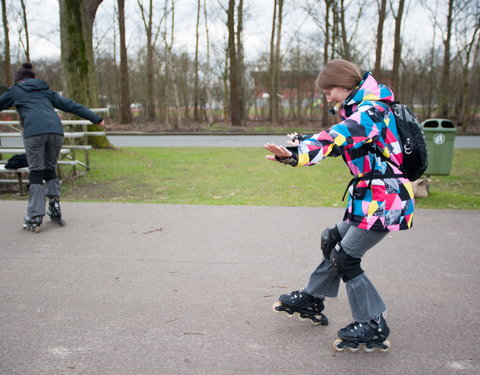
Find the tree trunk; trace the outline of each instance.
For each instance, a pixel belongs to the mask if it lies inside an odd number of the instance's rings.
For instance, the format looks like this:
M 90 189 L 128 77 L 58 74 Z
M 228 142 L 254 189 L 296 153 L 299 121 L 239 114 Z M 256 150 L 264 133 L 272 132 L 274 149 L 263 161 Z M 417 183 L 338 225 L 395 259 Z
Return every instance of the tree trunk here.
M 379 17 L 377 29 L 376 51 L 375 60 L 374 75 L 377 80 L 382 80 L 381 73 L 382 48 L 383 46 L 383 33 L 384 23 L 386 16 L 386 0 L 381 0 L 381 3 L 379 11 Z
M 8 87 L 12 86 L 13 80 L 11 74 L 11 62 L 10 47 L 9 30 L 7 13 L 6 4 L 6 0 L 1 0 L 2 8 L 2 16 L 4 35 L 5 40 L 4 65 L 4 73 L 5 85 Z
M 199 110 L 199 63 L 198 59 L 199 51 L 199 26 L 200 18 L 201 4 L 200 0 L 197 0 L 197 6 L 196 29 L 196 41 L 195 48 L 194 71 L 194 100 L 193 107 L 194 114 L 193 112 L 194 121 L 200 121 Z
M 229 105 L 228 105 L 230 96 L 228 83 L 229 79 L 228 80 L 229 74 L 229 51 L 227 47 L 225 50 L 225 63 L 223 77 L 223 115 L 224 123 L 226 124 L 228 120 L 229 112 Z
M 450 48 L 452 29 L 453 10 L 454 6 L 454 0 L 449 0 L 448 3 L 447 28 L 446 38 L 444 40 L 444 53 L 443 70 L 443 74 L 441 84 L 439 106 L 439 111 L 438 115 L 441 117 L 448 117 L 449 108 L 448 107 L 448 103 L 450 95 L 449 91 L 450 83 Z
M 65 87 L 69 97 L 76 101 L 88 106 L 93 107 L 98 106 L 98 96 L 93 55 L 92 36 L 92 32 L 93 24 L 96 12 L 103 0 L 59 0 L 60 10 L 61 54 L 65 83 Z M 106 136 L 101 137 L 89 137 L 89 143 L 96 148 L 101 148 L 112 147 Z M 92 125 L 90 129 L 98 131 L 104 130 L 98 125 Z
M 276 16 L 278 5 L 278 1 L 274 0 L 274 6 L 272 24 L 272 28 L 270 42 L 270 55 L 269 78 L 270 87 L 269 108 L 269 114 L 270 119 L 274 124 L 278 122 L 278 113 L 275 113 L 276 103 L 277 99 L 275 83 L 276 78 L 275 77 L 276 73 L 275 64 L 275 35 L 277 16 Z
M 120 93 L 121 97 L 120 106 L 120 122 L 125 124 L 133 122 L 130 108 L 130 98 L 129 79 L 128 58 L 126 45 L 125 14 L 125 0 L 117 0 L 118 8 L 118 19 L 120 35 Z
M 280 85 L 281 69 L 281 54 L 280 50 L 281 40 L 281 36 L 283 17 L 283 0 L 278 0 L 277 25 L 276 37 L 275 56 L 275 62 L 274 66 L 275 70 L 275 79 L 274 83 L 275 95 L 276 96 L 274 112 L 275 112 L 277 117 L 277 123 L 282 123 L 281 110 L 281 101 L 282 101 Z
M 203 6 L 204 8 L 205 33 L 206 35 L 206 49 L 207 57 L 206 62 L 205 83 L 207 108 L 206 109 L 206 113 L 208 124 L 213 124 L 214 120 L 213 113 L 213 109 L 207 107 L 212 105 L 211 97 L 210 78 L 210 44 L 209 35 L 208 20 L 207 13 L 206 0 L 204 0 Z
M 241 124 L 244 124 L 245 120 L 245 107 L 246 101 L 245 99 L 246 95 L 245 90 L 244 75 L 245 71 L 244 64 L 244 56 L 242 36 L 243 30 L 243 0 L 239 0 L 237 11 L 237 28 L 236 37 L 237 47 L 237 67 L 238 89 L 239 113 Z
M 403 15 L 404 7 L 405 0 L 399 0 L 399 4 L 397 13 L 395 17 L 395 23 L 394 46 L 393 63 L 391 80 L 392 82 L 392 88 L 397 94 L 400 90 L 399 86 L 400 86 L 399 78 L 400 74 L 401 54 L 402 41 L 401 40 L 401 27 Z
M 227 13 L 228 41 L 228 49 L 230 64 L 230 107 L 231 121 L 232 125 L 241 125 L 240 105 L 239 96 L 238 62 L 237 56 L 235 36 L 235 0 L 229 0 L 229 5 Z
M 330 42 L 330 23 L 329 21 L 331 5 L 330 7 L 331 0 L 324 0 L 325 4 L 325 31 L 324 52 L 323 50 L 324 58 L 324 66 L 329 60 L 329 56 L 328 58 L 329 51 L 328 47 Z M 328 104 L 325 97 L 322 92 L 323 97 L 322 104 L 323 102 L 322 115 L 322 123 L 325 127 L 329 123 L 329 119 Z
M 25 51 L 25 55 L 26 61 L 30 62 L 31 61 L 30 54 L 30 44 L 29 37 L 28 24 L 26 8 L 25 0 L 20 0 L 21 4 L 22 12 L 22 17 L 23 25 L 25 32 L 25 46 L 24 44 Z
M 463 88 L 462 97 L 462 103 L 461 110 L 458 123 L 464 133 L 467 129 L 470 120 L 471 102 L 471 89 L 470 84 L 473 80 L 472 73 L 475 67 L 469 68 L 470 64 L 471 56 L 473 48 L 476 41 L 476 47 L 474 53 L 474 57 L 473 61 L 476 61 L 477 56 L 480 44 L 480 40 L 476 37 L 480 29 L 480 24 L 477 22 L 475 31 L 474 32 L 472 40 L 466 47 L 466 51 L 465 62 L 462 67 Z
M 347 36 L 347 30 L 345 22 L 345 9 L 344 0 L 340 0 L 340 26 L 341 30 L 340 31 L 342 43 L 342 47 L 341 54 L 342 58 L 348 61 L 350 61 L 352 58 L 351 54 L 351 50 Z

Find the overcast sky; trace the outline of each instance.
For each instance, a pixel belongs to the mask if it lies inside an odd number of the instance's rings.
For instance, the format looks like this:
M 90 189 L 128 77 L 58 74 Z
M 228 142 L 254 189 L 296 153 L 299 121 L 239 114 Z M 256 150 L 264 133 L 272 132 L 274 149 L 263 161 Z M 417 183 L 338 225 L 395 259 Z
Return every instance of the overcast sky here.
M 59 58 L 60 54 L 59 21 L 58 0 L 26 0 L 31 40 L 31 52 L 32 60 L 48 57 Z M 273 0 L 245 0 L 247 15 L 244 28 L 244 37 L 247 59 L 253 59 L 261 52 L 267 50 L 269 42 L 273 12 Z M 418 52 L 431 44 L 432 25 L 426 12 L 416 1 L 411 1 L 404 27 L 404 41 Z M 195 40 L 196 4 L 197 0 L 176 0 L 175 50 L 193 53 Z M 284 44 L 294 33 L 307 35 L 315 33 L 318 29 L 299 7 L 300 0 L 285 0 L 285 22 L 282 35 Z M 98 10 L 95 25 L 96 41 L 101 40 L 99 47 L 102 51 L 111 52 L 113 48 L 113 27 L 115 26 L 114 7 L 116 0 L 104 0 Z M 144 45 L 142 25 L 137 0 L 126 0 L 127 37 L 129 54 L 134 53 Z M 370 16 L 364 17 L 359 32 L 364 39 L 368 38 L 373 41 L 376 33 L 377 11 L 375 6 L 368 11 Z M 217 18 L 210 14 L 209 25 L 212 40 L 218 44 L 225 40 L 226 30 L 223 18 L 217 12 Z M 394 24 L 390 17 L 384 29 L 386 42 L 393 37 Z M 10 21 L 12 46 L 18 41 L 15 22 Z M 385 55 L 388 60 L 392 52 L 392 46 L 385 42 Z M 207 7 L 217 7 L 218 0 L 207 0 Z M 154 4 L 158 7 L 157 17 L 163 6 L 163 1 L 155 0 Z M 356 16 L 349 10 L 351 17 Z M 226 0 L 221 1 L 226 4 Z

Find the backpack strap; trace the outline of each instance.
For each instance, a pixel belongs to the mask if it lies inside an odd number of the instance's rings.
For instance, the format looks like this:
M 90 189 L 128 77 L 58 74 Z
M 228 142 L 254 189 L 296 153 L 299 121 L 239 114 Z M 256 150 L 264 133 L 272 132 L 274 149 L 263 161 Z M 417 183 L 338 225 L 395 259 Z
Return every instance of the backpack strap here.
M 400 165 L 392 160 L 388 158 L 382 153 L 378 149 L 374 144 L 370 143 L 369 145 L 372 152 L 379 156 L 383 161 L 390 163 L 396 167 L 398 169 L 400 169 Z M 396 114 L 390 105 L 399 104 L 401 103 L 398 101 L 393 101 L 377 100 L 375 101 L 381 103 L 380 105 L 385 108 L 383 105 L 384 104 L 389 111 L 394 114 L 395 119 L 397 127 L 398 129 L 397 116 Z M 401 176 L 404 177 L 404 175 Z

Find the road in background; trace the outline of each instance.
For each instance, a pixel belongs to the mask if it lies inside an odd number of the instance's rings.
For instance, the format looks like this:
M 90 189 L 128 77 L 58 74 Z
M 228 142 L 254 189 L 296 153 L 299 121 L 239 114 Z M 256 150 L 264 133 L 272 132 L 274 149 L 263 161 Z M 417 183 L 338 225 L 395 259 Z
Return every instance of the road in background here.
M 117 147 L 261 147 L 268 142 L 284 145 L 288 137 L 280 135 L 109 135 L 108 138 L 113 145 Z M 456 136 L 454 148 L 480 148 L 480 136 Z M 23 146 L 23 141 L 19 138 L 3 138 L 1 141 L 2 146 L 17 147 Z
M 176 135 L 170 136 L 146 135 L 112 135 L 107 137 L 113 145 L 117 147 L 261 147 L 268 142 L 284 145 L 288 138 L 286 136 L 272 135 Z M 480 148 L 480 136 L 456 136 L 454 148 Z

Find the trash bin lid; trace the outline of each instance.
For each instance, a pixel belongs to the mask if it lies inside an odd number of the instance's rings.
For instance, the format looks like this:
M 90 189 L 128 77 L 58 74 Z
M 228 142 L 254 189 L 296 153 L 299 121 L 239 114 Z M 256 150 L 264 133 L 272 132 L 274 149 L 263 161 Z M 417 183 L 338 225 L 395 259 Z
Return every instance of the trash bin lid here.
M 449 132 L 456 131 L 455 125 L 454 124 L 450 119 L 437 118 L 433 119 L 428 119 L 422 122 L 422 127 L 427 131 L 431 129 L 433 131 L 440 131 L 438 130 Z

